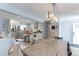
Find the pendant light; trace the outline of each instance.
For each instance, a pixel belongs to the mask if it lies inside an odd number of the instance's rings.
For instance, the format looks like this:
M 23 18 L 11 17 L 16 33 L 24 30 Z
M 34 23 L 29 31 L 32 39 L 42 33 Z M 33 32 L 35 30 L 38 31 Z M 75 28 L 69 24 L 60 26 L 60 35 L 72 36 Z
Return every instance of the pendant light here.
M 49 10 L 48 13 L 48 21 L 55 22 L 57 22 L 58 21 L 56 15 L 55 17 L 55 13 L 56 3 L 51 4 L 53 5 L 53 12 L 52 14 Z

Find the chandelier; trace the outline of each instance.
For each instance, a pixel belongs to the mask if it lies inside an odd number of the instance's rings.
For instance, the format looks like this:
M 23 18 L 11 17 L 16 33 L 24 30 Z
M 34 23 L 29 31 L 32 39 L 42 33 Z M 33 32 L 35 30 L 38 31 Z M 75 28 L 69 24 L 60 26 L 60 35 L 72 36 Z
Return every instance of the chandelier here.
M 55 5 L 57 4 L 53 3 L 53 12 L 52 14 L 49 10 L 48 13 L 48 21 L 57 22 L 58 21 L 56 16 L 55 15 Z

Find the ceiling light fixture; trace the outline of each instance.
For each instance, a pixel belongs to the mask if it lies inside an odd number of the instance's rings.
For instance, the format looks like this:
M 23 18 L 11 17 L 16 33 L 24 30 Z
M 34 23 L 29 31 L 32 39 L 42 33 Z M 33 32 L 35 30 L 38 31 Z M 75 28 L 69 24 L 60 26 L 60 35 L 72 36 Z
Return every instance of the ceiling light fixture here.
M 56 3 L 53 3 L 53 12 L 52 14 L 49 10 L 48 13 L 48 21 L 57 22 L 58 21 L 56 16 L 55 15 L 55 9 Z

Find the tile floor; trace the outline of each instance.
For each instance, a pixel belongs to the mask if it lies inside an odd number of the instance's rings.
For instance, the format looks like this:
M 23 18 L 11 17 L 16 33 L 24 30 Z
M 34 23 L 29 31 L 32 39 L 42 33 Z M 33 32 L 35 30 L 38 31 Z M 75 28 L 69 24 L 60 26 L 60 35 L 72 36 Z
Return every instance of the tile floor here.
M 72 55 L 73 56 L 79 56 L 79 48 L 73 47 L 71 47 Z

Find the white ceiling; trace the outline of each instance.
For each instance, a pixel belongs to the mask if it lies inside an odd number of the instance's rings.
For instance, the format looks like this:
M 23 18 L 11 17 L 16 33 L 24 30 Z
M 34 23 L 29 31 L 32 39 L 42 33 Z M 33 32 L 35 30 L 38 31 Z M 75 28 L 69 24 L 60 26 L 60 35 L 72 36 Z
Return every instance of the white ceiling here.
M 10 3 L 6 4 L 9 5 L 9 6 L 21 11 L 25 13 L 25 14 L 29 14 L 38 19 L 45 20 L 46 18 L 46 14 L 47 16 L 48 11 L 53 12 L 53 5 L 50 3 Z M 57 2 L 55 11 L 57 16 L 70 15 L 79 15 L 79 4 L 77 3 L 58 3 Z M 9 16 L 5 16 L 8 14 L 5 14 L 2 16 L 6 15 L 4 16 L 7 17 Z M 18 18 L 16 16 L 18 15 L 15 16 L 14 14 L 15 19 L 16 18 Z M 1 12 L 0 13 L 1 15 L 0 16 L 2 15 Z M 12 14 L 8 15 L 11 16 L 11 15 Z M 16 10 L 16 12 L 17 12 L 17 11 Z M 12 15 L 12 17 L 13 17 L 13 16 Z
M 52 4 L 46 3 L 14 3 L 12 4 L 13 3 L 7 5 L 11 5 L 10 6 L 22 11 L 27 14 L 28 13 L 35 17 L 43 20 L 43 18 L 44 20 L 46 16 L 48 12 L 48 11 L 53 12 L 53 8 Z
M 16 15 L 2 10 L 0 10 L 0 18 L 11 19 L 9 18 L 13 19 L 17 19 Z
M 53 7 L 51 2 L 51 4 L 47 3 L 49 4 L 45 3 L 15 3 L 11 4 L 8 4 L 18 9 L 23 11 L 24 12 L 29 13 L 38 17 L 39 17 L 39 18 L 44 16 L 45 17 L 48 11 L 53 12 Z M 56 3 L 56 13 L 59 15 L 71 14 L 72 13 L 79 14 L 78 9 L 79 11 L 79 3 Z M 77 12 L 76 13 L 76 11 L 77 11 Z
M 23 17 L 21 17 L 15 14 L 2 10 L 0 10 L 0 20 L 3 19 L 7 20 L 5 19 L 11 19 L 24 22 L 26 23 L 30 23 L 31 21 L 31 23 L 36 20 L 27 19 Z
M 79 15 L 79 3 L 57 3 L 56 6 L 56 13 L 59 15 Z

